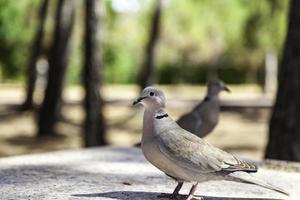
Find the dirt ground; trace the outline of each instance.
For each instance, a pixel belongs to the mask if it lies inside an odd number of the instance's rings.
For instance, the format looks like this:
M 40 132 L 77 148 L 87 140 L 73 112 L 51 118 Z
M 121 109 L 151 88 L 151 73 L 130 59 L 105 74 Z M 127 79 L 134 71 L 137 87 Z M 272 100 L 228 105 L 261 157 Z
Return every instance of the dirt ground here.
M 21 103 L 24 97 L 23 88 L 17 85 L 0 85 L 0 157 L 32 153 L 45 152 L 66 149 L 75 149 L 82 148 L 82 132 L 81 123 L 84 116 L 81 104 L 83 93 L 79 87 L 68 87 L 64 94 L 64 99 L 66 103 L 63 110 L 64 119 L 58 123 L 56 129 L 60 136 L 40 139 L 35 138 L 36 127 L 35 122 L 36 117 L 34 112 L 24 112 L 22 113 L 14 111 L 15 106 Z M 267 138 L 267 133 L 269 114 L 269 110 L 248 110 L 244 112 L 222 112 L 219 125 L 206 139 L 211 143 L 225 150 L 240 156 L 252 158 L 262 158 Z M 108 102 L 105 108 L 105 115 L 107 120 L 108 128 L 107 139 L 111 144 L 118 145 L 129 146 L 139 142 L 141 134 L 142 120 L 143 111 L 141 107 L 133 108 L 131 105 L 132 100 L 138 95 L 138 90 L 135 86 L 119 85 L 110 85 L 103 88 L 103 93 L 104 97 Z M 191 109 L 195 103 L 191 103 L 190 99 L 202 99 L 206 91 L 205 87 L 193 86 L 160 86 L 165 91 L 169 103 L 168 112 L 174 119 Z M 257 97 L 262 95 L 260 89 L 256 86 L 248 85 L 246 86 L 230 86 L 232 94 L 222 94 L 221 98 L 227 100 L 240 100 Z M 39 91 L 36 97 L 37 101 L 41 100 Z

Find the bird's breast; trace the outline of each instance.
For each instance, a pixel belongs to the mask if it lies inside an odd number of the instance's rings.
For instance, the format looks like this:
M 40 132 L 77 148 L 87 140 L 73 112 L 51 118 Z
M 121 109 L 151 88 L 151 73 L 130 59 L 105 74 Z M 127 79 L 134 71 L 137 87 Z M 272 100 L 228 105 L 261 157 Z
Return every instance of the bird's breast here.
M 142 151 L 145 157 L 150 163 L 163 172 L 179 180 L 186 181 L 190 181 L 191 178 L 190 175 L 185 172 L 185 170 L 180 167 L 175 163 L 167 158 L 159 149 L 158 143 L 157 145 L 156 142 L 142 142 Z

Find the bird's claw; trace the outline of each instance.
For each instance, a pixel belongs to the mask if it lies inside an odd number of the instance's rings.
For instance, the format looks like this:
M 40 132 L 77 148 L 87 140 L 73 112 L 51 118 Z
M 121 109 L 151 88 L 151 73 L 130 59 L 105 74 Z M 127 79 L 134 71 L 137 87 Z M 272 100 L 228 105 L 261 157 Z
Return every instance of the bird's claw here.
M 163 193 L 159 195 L 158 194 L 157 198 L 164 198 L 172 200 L 193 200 L 191 199 L 198 200 L 204 200 L 204 198 L 199 196 L 196 197 L 191 195 L 187 195 L 175 194 L 171 194 Z
M 163 193 L 159 195 L 156 197 L 161 198 L 166 198 L 172 200 L 191 200 L 195 197 L 192 195 L 188 195 L 172 194 Z M 196 200 L 204 200 L 204 198 L 202 197 L 197 196 L 198 197 L 194 200 L 198 199 Z
M 204 198 L 202 197 L 196 196 L 198 197 L 192 196 L 187 195 L 186 197 L 185 195 L 185 198 L 179 200 L 204 200 Z
M 169 194 L 163 193 L 159 195 L 156 197 L 161 198 L 167 198 L 171 200 L 185 200 L 186 198 L 185 199 L 186 196 L 185 195 L 175 194 Z

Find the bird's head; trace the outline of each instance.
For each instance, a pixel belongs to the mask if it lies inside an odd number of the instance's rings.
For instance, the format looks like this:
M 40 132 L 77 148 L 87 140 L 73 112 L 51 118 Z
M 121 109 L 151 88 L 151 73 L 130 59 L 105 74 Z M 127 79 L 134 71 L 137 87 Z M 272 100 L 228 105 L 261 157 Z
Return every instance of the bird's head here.
M 153 87 L 146 87 L 142 92 L 142 94 L 138 99 L 133 102 L 133 105 L 141 104 L 147 109 L 151 110 L 155 110 L 166 107 L 165 106 L 165 98 L 164 94 L 160 89 Z
M 213 95 L 218 95 L 220 92 L 225 91 L 229 93 L 231 93 L 230 89 L 226 86 L 224 82 L 220 80 L 212 80 L 208 82 L 208 94 Z

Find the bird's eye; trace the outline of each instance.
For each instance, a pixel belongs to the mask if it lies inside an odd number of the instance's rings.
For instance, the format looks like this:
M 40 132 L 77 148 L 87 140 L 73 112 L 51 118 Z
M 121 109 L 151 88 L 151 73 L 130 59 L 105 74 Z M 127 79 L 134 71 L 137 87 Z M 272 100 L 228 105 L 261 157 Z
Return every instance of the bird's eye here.
M 150 94 L 149 92 L 150 96 L 154 96 L 154 92 L 150 92 Z

